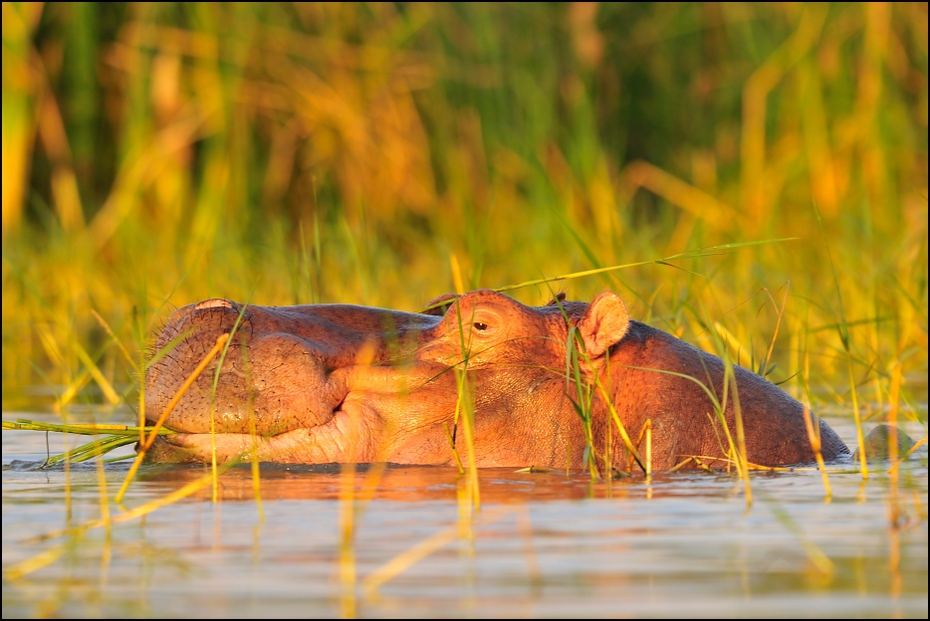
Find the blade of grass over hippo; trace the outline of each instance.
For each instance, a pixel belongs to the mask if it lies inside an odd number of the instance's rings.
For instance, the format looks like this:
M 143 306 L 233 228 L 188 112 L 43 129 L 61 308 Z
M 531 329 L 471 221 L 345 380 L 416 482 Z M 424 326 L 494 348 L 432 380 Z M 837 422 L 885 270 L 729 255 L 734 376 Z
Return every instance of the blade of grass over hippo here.
M 819 469 L 820 469 L 825 490 L 825 502 L 830 502 L 832 498 L 832 490 L 822 452 L 822 441 L 818 416 L 812 412 L 810 405 L 811 400 L 809 379 L 810 375 L 810 353 L 805 349 L 803 369 L 801 373 L 802 386 L 805 396 L 803 404 L 804 410 L 804 421 L 808 437 L 811 443 Z
M 628 366 L 625 368 L 644 371 L 654 372 L 681 378 L 692 382 L 701 388 L 708 397 L 714 407 L 716 416 L 724 422 L 724 431 L 727 437 L 731 450 L 736 446 L 730 434 L 723 415 L 724 408 L 722 404 L 726 402 L 727 387 L 730 382 L 725 382 L 723 388 L 724 392 L 724 396 L 722 400 L 717 398 L 716 394 L 703 382 L 697 378 L 689 375 L 665 369 L 646 367 Z
M 592 425 L 592 399 L 595 386 L 606 402 L 610 417 L 620 433 L 622 442 L 630 454 L 630 471 L 634 460 L 638 464 L 647 477 L 651 476 L 651 429 L 648 435 L 647 442 L 650 455 L 644 464 L 617 412 L 600 377 L 596 377 L 595 385 L 588 384 L 582 381 L 581 365 L 582 361 L 591 366 L 591 361 L 584 347 L 583 340 L 576 326 L 570 326 L 566 346 L 566 377 L 574 383 L 577 400 L 569 398 L 573 407 L 582 420 L 585 434 L 585 458 L 581 461 L 589 466 L 592 478 L 597 478 L 596 453 Z M 614 466 L 611 462 L 612 448 L 612 428 L 608 422 L 607 429 L 606 444 L 604 448 L 603 467 L 608 480 L 612 478 Z M 558 296 L 553 293 L 550 286 L 550 292 L 564 319 L 570 324 L 569 317 Z M 610 362 L 608 357 L 607 366 L 607 375 L 609 379 Z
M 229 334 L 221 334 L 217 339 L 212 349 L 206 354 L 202 360 L 192 372 L 173 398 L 166 406 L 153 427 L 154 430 L 145 440 L 140 449 L 140 453 L 144 453 L 152 444 L 157 434 L 157 430 L 161 428 L 165 421 L 180 399 L 210 362 L 224 347 L 229 339 Z
M 691 259 L 703 257 L 720 255 L 739 248 L 799 240 L 798 236 L 745 242 L 740 242 L 716 245 L 689 250 L 662 258 L 617 265 L 570 273 L 547 278 L 541 278 L 496 288 L 492 290 L 500 293 L 538 285 L 544 285 L 559 281 L 576 279 L 630 268 L 656 264 L 667 264 L 671 261 L 682 259 Z M 443 299 L 423 308 L 420 312 L 427 312 L 448 304 L 448 299 Z
M 730 439 L 731 451 L 735 455 L 738 466 L 738 474 L 743 481 L 746 495 L 747 508 L 752 506 L 752 492 L 749 474 L 748 459 L 745 432 L 737 384 L 733 364 L 728 355 L 724 355 L 724 394 L 722 404 L 727 403 L 727 387 L 731 387 L 734 406 L 734 417 L 737 439 L 735 447 L 728 431 L 727 435 Z M 722 409 L 718 410 L 718 416 L 724 429 L 729 429 Z
M 190 375 L 175 395 L 166 406 L 153 428 L 152 432 L 141 442 L 136 458 L 133 463 L 116 498 L 116 502 L 120 502 L 134 477 L 145 456 L 146 452 L 157 436 L 159 431 L 175 406 L 201 373 L 226 344 L 229 339 L 229 334 L 222 334 L 216 339 L 216 343 Z M 213 468 L 214 478 L 216 470 Z
M 569 331 L 568 354 L 570 359 L 571 373 L 575 386 L 578 401 L 571 402 L 581 417 L 585 425 L 586 447 L 588 458 L 585 462 L 590 464 L 592 478 L 596 478 L 597 470 L 596 466 L 594 442 L 591 427 L 592 420 L 591 407 L 592 394 L 595 387 L 604 400 L 607 406 L 610 418 L 614 423 L 621 436 L 622 442 L 630 454 L 631 460 L 636 462 L 646 476 L 651 476 L 651 465 L 646 465 L 633 445 L 631 439 L 614 406 L 606 388 L 600 377 L 596 377 L 594 386 L 582 382 L 580 368 L 583 359 L 589 366 L 591 362 L 583 348 L 578 346 L 580 337 L 574 327 Z M 612 476 L 612 465 L 610 461 L 611 449 L 609 440 L 604 452 L 604 469 L 607 479 Z M 608 432 L 612 428 L 608 425 Z M 610 432 L 607 437 L 611 438 Z
M 216 354 L 214 350 L 219 349 L 218 360 L 211 387 L 210 408 L 211 462 L 211 471 L 213 475 L 212 498 L 215 503 L 218 499 L 219 489 L 217 462 L 215 408 L 217 389 L 222 368 L 234 336 L 242 325 L 244 315 L 248 307 L 247 303 L 242 305 L 237 317 L 229 333 L 218 337 L 214 348 L 204 359 L 187 383 L 179 389 L 179 394 L 172 400 L 173 404 L 169 404 L 172 408 L 195 380 Z M 249 428 L 253 448 L 249 451 L 256 493 L 259 489 L 258 485 L 257 437 L 255 432 L 254 391 L 249 390 Z M 246 352 L 247 348 L 242 348 L 243 369 L 247 386 L 251 386 L 251 376 Z M 163 422 L 171 412 L 166 409 L 159 421 Z M 259 495 L 256 495 L 260 514 L 263 514 Z
M 501 287 L 493 290 L 501 293 L 526 287 L 538 285 L 565 280 L 575 279 L 630 268 L 654 264 L 664 264 L 674 260 L 685 259 L 691 259 L 722 254 L 744 247 L 800 240 L 798 237 L 781 238 L 724 244 L 705 247 L 689 250 L 662 258 L 581 271 L 548 278 L 542 278 Z
M 453 429 L 457 428 L 458 420 L 462 420 L 466 444 L 468 463 L 466 492 L 462 498 L 462 502 L 466 503 L 467 507 L 460 505 L 460 515 L 469 515 L 467 508 L 473 507 L 475 511 L 480 510 L 480 491 L 478 482 L 477 459 L 475 448 L 475 402 L 473 389 L 467 373 L 469 359 L 472 343 L 475 307 L 472 307 L 468 323 L 468 332 L 466 337 L 464 324 L 461 313 L 457 312 L 459 338 L 462 357 L 462 363 L 454 368 L 457 393 Z M 460 457 L 455 453 L 456 462 L 461 463 Z M 459 311 L 459 298 L 454 302 Z

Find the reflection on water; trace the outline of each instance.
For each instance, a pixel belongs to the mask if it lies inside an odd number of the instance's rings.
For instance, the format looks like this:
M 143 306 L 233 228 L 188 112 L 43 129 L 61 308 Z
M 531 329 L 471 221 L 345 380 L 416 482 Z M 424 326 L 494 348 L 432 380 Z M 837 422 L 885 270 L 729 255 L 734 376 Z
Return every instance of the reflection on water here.
M 900 527 L 890 528 L 889 477 L 877 471 L 865 484 L 857 472 L 832 473 L 833 501 L 825 504 L 821 477 L 815 470 L 753 476 L 754 506 L 748 511 L 740 483 L 726 474 L 683 473 L 596 483 L 581 473 L 485 470 L 480 473 L 481 510 L 469 524 L 457 503 L 466 482 L 454 469 L 421 467 L 360 468 L 351 476 L 338 467 L 262 466 L 259 509 L 249 468 L 235 468 L 220 477 L 216 504 L 208 487 L 179 502 L 109 529 L 43 540 L 39 536 L 100 518 L 99 470 L 92 465 L 74 465 L 70 471 L 37 469 L 46 453 L 46 435 L 34 432 L 3 432 L 3 616 L 318 617 L 354 613 L 361 617 L 744 616 L 882 616 L 927 617 L 927 456 L 905 465 L 899 481 Z M 203 476 L 199 468 L 149 468 L 132 484 L 125 510 L 162 497 Z M 340 499 L 350 479 L 356 501 L 353 547 L 339 549 L 346 504 Z M 111 499 L 129 471 L 125 462 L 103 470 Z M 6 571 L 30 559 L 42 567 L 11 580 Z M 847 422 L 829 421 L 848 442 L 855 436 Z M 62 435 L 51 434 L 52 452 L 61 450 Z M 350 565 L 356 574 L 339 573 Z

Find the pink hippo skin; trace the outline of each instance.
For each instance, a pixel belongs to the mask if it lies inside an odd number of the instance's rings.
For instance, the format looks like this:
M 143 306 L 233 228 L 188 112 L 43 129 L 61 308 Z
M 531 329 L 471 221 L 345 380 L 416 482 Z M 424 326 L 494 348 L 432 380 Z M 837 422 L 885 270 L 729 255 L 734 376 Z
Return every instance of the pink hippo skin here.
M 315 305 L 291 307 L 247 307 L 220 372 L 215 398 L 211 396 L 217 361 L 211 363 L 167 419 L 165 426 L 179 432 L 155 443 L 148 459 L 154 461 L 209 461 L 215 441 L 218 462 L 244 457 L 254 450 L 261 461 L 300 463 L 358 462 L 451 465 L 456 462 L 448 434 L 452 433 L 460 456 L 466 456 L 463 422 L 454 418 L 460 401 L 456 375 L 465 372 L 466 400 L 474 403 L 474 449 L 479 467 L 507 466 L 582 467 L 589 437 L 595 463 L 628 471 L 631 461 L 607 400 L 641 456 L 645 456 L 644 424 L 650 422 L 652 470 L 695 466 L 694 455 L 710 466 L 725 466 L 730 444 L 705 387 L 721 402 L 724 392 L 724 361 L 662 331 L 631 319 L 620 297 L 608 291 L 589 303 L 555 300 L 546 306 L 528 307 L 492 290 L 477 290 L 461 296 L 443 296 L 448 311 L 431 315 L 347 305 Z M 770 466 L 814 462 L 802 405 L 769 381 L 735 364 L 733 368 L 749 463 Z M 157 349 L 184 333 L 181 343 L 152 367 L 147 378 L 148 418 L 154 420 L 221 333 L 230 331 L 242 307 L 220 299 L 179 309 L 158 339 Z M 818 421 L 823 455 L 827 461 L 849 457 L 847 446 L 825 422 Z M 731 385 L 723 414 L 732 439 L 736 440 L 735 404 Z M 210 436 L 210 401 L 214 404 L 215 439 Z M 574 340 L 575 364 L 569 354 L 570 334 Z M 589 422 L 587 428 L 578 410 L 580 404 Z

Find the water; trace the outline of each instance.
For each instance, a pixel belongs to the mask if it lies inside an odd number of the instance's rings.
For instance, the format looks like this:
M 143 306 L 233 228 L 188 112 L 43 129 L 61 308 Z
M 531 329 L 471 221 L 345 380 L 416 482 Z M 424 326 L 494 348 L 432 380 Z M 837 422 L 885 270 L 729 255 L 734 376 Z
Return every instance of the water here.
M 3 617 L 136 617 L 424 617 L 927 617 L 927 501 L 928 477 L 926 453 L 903 466 L 895 498 L 901 510 L 897 528 L 891 528 L 891 481 L 884 471 L 875 471 L 866 483 L 855 471 L 832 471 L 833 501 L 825 502 L 821 476 L 816 470 L 752 476 L 753 506 L 748 510 L 742 484 L 727 474 L 685 473 L 593 483 L 582 473 L 517 473 L 510 469 L 485 469 L 480 476 L 482 508 L 469 522 L 457 499 L 466 482 L 454 469 L 421 467 L 362 470 L 354 475 L 356 500 L 365 495 L 366 481 L 381 476 L 369 502 L 358 501 L 353 546 L 340 550 L 341 529 L 348 504 L 340 499 L 350 479 L 336 467 L 263 468 L 261 489 L 263 524 L 248 468 L 237 468 L 221 476 L 218 502 L 212 503 L 210 487 L 140 518 L 70 536 L 40 537 L 100 518 L 99 473 L 94 465 L 38 470 L 46 452 L 45 433 L 3 432 Z M 148 468 L 134 481 L 123 507 L 130 510 L 168 495 L 202 476 L 202 468 Z M 112 500 L 128 472 L 128 462 L 105 467 L 107 493 Z M 848 444 L 856 437 L 848 421 L 829 420 Z M 38 568 L 20 577 L 10 574 L 31 558 Z M 62 450 L 62 434 L 49 434 L 52 452 Z M 391 573 L 391 560 L 410 558 L 419 558 Z M 354 566 L 355 577 L 340 571 Z M 41 414 L 20 415 L 41 421 Z

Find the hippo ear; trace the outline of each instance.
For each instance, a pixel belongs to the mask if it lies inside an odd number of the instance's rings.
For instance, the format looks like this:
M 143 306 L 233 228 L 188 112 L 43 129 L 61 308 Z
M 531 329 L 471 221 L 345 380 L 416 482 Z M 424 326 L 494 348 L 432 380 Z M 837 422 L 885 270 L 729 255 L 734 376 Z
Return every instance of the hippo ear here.
M 626 306 L 620 297 L 612 292 L 605 292 L 593 300 L 584 316 L 577 322 L 577 327 L 584 341 L 587 354 L 592 358 L 600 357 L 614 344 L 620 341 L 627 332 L 629 325 L 629 316 Z
M 443 317 L 444 316 L 449 307 L 460 297 L 458 294 L 448 293 L 433 299 L 422 312 L 424 314 Z
M 566 292 L 559 292 L 553 299 L 546 304 L 546 306 L 557 306 L 566 300 Z

